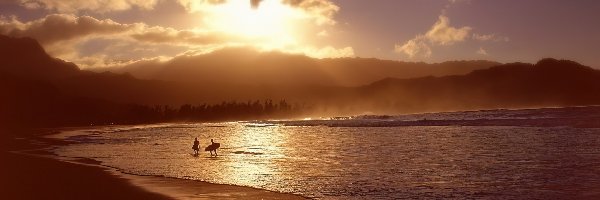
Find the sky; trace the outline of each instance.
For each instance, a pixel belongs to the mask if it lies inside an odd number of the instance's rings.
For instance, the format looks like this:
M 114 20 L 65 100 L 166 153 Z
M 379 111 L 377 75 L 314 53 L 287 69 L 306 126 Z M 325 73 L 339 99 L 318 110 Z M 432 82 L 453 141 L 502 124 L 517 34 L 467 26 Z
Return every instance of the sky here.
M 548 57 L 573 60 L 589 66 L 600 68 L 600 27 L 597 22 L 600 17 L 600 1 L 593 0 L 377 0 L 106 0 L 0 0 L 0 34 L 18 37 L 31 37 L 37 39 L 50 55 L 78 64 L 81 68 L 123 66 L 142 61 L 155 60 L 167 61 L 175 57 L 203 54 L 224 48 L 239 47 L 252 48 L 262 51 L 279 51 L 319 58 L 352 57 L 363 57 L 415 62 L 441 62 L 451 60 L 489 60 L 503 62 L 533 62 Z

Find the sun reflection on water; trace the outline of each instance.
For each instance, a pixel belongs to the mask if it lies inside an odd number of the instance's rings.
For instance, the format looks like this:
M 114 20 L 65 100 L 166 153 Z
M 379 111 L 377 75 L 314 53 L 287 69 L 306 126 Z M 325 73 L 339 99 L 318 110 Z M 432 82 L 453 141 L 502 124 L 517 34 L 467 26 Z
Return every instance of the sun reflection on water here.
M 280 126 L 274 125 L 262 124 L 258 125 L 254 124 L 240 124 L 231 132 L 233 140 L 231 143 L 230 155 L 235 159 L 243 162 L 231 162 L 226 164 L 227 168 L 223 170 L 222 176 L 226 179 L 234 180 L 238 183 L 250 186 L 263 185 L 267 184 L 275 179 L 280 179 L 282 175 L 281 170 L 275 161 L 285 157 L 284 150 L 284 144 L 287 138 L 280 130 Z
M 386 199 L 409 199 L 427 196 L 435 199 L 454 198 L 472 198 L 474 193 L 483 199 L 496 197 L 512 199 L 519 197 L 538 199 L 558 194 L 540 190 L 540 185 L 547 184 L 546 180 L 556 180 L 552 185 L 565 185 L 577 191 L 588 191 L 600 178 L 597 166 L 600 161 L 600 135 L 598 129 L 508 127 L 294 127 L 239 122 L 235 123 L 200 124 L 175 124 L 168 127 L 155 127 L 114 131 L 96 130 L 84 137 L 68 137 L 81 143 L 58 148 L 56 154 L 69 157 L 86 157 L 102 161 L 106 165 L 115 167 L 134 174 L 153 175 L 206 181 L 216 183 L 248 186 L 276 191 L 300 194 L 310 198 L 347 199 L 358 196 L 373 199 L 379 197 Z M 198 137 L 203 148 L 213 139 L 222 144 L 218 157 L 212 157 L 206 151 L 194 157 L 190 148 L 194 137 Z M 581 182 L 591 186 L 578 186 Z M 573 165 L 590 167 L 569 167 Z

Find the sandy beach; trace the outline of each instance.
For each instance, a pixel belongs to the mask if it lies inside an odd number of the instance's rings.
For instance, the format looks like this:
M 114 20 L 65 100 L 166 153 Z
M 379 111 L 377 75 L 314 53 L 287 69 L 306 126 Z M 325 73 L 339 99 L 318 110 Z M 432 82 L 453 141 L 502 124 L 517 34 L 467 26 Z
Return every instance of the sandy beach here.
M 4 134 L 1 141 L 0 158 L 3 164 L 0 173 L 2 180 L 0 184 L 0 193 L 4 199 L 305 199 L 299 196 L 246 187 L 228 185 L 214 184 L 198 181 L 159 177 L 124 174 L 108 167 L 101 166 L 99 162 L 89 159 L 83 159 L 63 161 L 54 158 L 53 154 L 43 149 L 55 145 L 60 145 L 65 142 L 42 138 L 39 136 L 50 132 L 41 134 L 36 132 L 18 131 L 11 130 L 9 134 Z

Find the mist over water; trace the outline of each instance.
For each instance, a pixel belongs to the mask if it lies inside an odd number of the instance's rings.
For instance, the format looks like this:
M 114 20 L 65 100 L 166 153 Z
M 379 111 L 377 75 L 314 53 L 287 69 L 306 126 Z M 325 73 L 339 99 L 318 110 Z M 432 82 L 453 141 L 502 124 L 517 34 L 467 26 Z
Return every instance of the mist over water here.
M 248 122 L 229 122 L 231 123 L 166 124 L 139 126 L 111 127 L 64 133 L 65 138 L 78 143 L 56 149 L 58 155 L 70 157 L 86 157 L 101 161 L 106 165 L 116 167 L 126 172 L 143 175 L 155 175 L 253 187 L 298 194 L 319 199 L 362 199 L 427 198 L 544 199 L 584 197 L 597 191 L 600 181 L 600 129 L 593 128 L 501 126 L 408 126 L 386 127 L 287 126 L 274 122 L 252 123 Z M 198 137 L 203 148 L 210 144 L 210 138 L 221 144 L 218 157 L 210 157 L 208 152 L 203 152 L 197 157 L 193 157 L 191 148 L 194 137 Z M 478 116 L 507 116 L 493 111 L 471 113 Z M 402 120 L 410 120 L 409 116 L 401 116 Z M 423 115 L 415 115 L 414 119 L 420 119 Z

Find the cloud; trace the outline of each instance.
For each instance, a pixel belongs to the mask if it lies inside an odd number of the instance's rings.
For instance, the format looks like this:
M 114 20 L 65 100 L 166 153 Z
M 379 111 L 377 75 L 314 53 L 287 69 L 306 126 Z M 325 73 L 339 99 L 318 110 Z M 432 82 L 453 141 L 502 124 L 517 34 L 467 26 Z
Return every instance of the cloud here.
M 192 30 L 179 30 L 167 27 L 152 26 L 142 23 L 123 24 L 107 19 L 98 19 L 88 16 L 77 16 L 70 14 L 51 14 L 42 18 L 26 22 L 22 22 L 15 17 L 0 16 L 0 34 L 16 37 L 30 37 L 38 40 L 51 55 L 76 63 L 85 67 L 89 65 L 106 65 L 119 60 L 142 59 L 148 56 L 173 56 L 189 49 L 213 45 L 220 45 L 229 40 L 224 34 Z
M 451 27 L 449 18 L 443 15 L 440 15 L 438 20 L 432 27 L 425 35 L 428 40 L 435 44 L 442 45 L 451 45 L 456 42 L 460 42 L 465 40 L 469 36 L 469 32 L 473 29 L 467 26 L 459 28 Z
M 121 33 L 134 28 L 137 24 L 120 24 L 109 19 L 103 20 L 99 20 L 89 16 L 83 16 L 79 17 L 67 14 L 52 14 L 43 18 L 27 22 L 22 22 L 14 17 L 7 18 L 7 17 L 0 18 L 0 34 L 16 37 L 31 37 L 36 39 L 43 44 L 50 44 L 61 41 L 75 39 L 93 35 L 107 35 Z
M 336 25 L 334 17 L 340 8 L 330 0 L 10 0 L 24 7 L 30 9 L 40 9 L 49 10 L 54 12 L 63 14 L 92 13 L 103 13 L 119 11 L 124 11 L 136 8 L 144 10 L 153 10 L 160 1 L 171 1 L 181 5 L 190 13 L 198 12 L 208 16 L 215 13 L 215 9 L 227 4 L 234 3 L 246 4 L 250 7 L 256 9 L 265 2 L 282 4 L 297 10 L 302 15 L 301 17 L 312 21 L 317 25 Z M 230 9 L 224 12 L 231 13 Z
M 151 27 L 146 29 L 130 35 L 133 38 L 139 41 L 144 42 L 171 44 L 196 45 L 205 45 L 218 43 L 222 43 L 228 41 L 228 37 L 224 34 L 220 33 L 216 33 L 204 31 L 182 30 L 177 30 L 172 28 L 158 27 Z
M 440 15 L 437 22 L 424 34 L 420 34 L 416 36 L 402 45 L 395 44 L 395 52 L 400 53 L 406 54 L 409 58 L 422 57 L 427 58 L 432 55 L 432 46 L 441 45 L 445 46 L 464 41 L 468 38 L 472 28 L 467 26 L 457 28 L 450 26 L 450 22 L 449 18 L 444 15 Z
M 302 17 L 313 21 L 317 25 L 332 25 L 336 24 L 334 17 L 340 8 L 334 3 L 329 0 L 177 0 L 177 2 L 183 6 L 188 12 L 198 12 L 210 15 L 214 15 L 216 10 L 220 7 L 225 6 L 229 3 L 236 3 L 245 1 L 249 7 L 256 9 L 260 9 L 261 5 L 269 1 L 269 3 L 280 3 L 295 9 L 301 13 Z
M 417 56 L 419 56 L 427 58 L 431 56 L 432 52 L 430 45 L 427 42 L 426 38 L 422 35 L 419 35 L 413 39 L 410 40 L 403 45 L 395 45 L 395 52 L 402 53 L 406 54 L 409 58 L 413 58 Z
M 176 0 L 179 4 L 183 6 L 188 12 L 200 12 L 208 10 L 212 7 L 210 6 L 218 5 L 226 3 L 226 0 Z M 252 4 L 256 1 L 252 1 L 248 0 L 249 4 L 249 6 L 253 6 Z M 256 2 L 257 7 L 260 2 Z
M 329 0 L 281 0 L 286 4 L 299 8 L 311 14 L 315 19 L 317 24 L 321 25 L 325 24 L 330 25 L 336 24 L 336 21 L 334 20 L 334 16 L 340 9 L 338 6 Z
M 480 55 L 484 55 L 487 56 L 488 54 L 486 50 L 481 47 L 475 52 Z
M 352 57 L 355 55 L 352 47 L 347 47 L 338 49 L 334 47 L 330 46 L 328 46 L 318 49 L 312 48 L 304 49 L 302 53 L 308 56 L 316 58 L 333 58 L 348 57 Z M 290 52 L 293 53 L 295 52 Z
M 507 37 L 499 36 L 495 34 L 483 34 L 475 33 L 471 34 L 473 27 L 465 26 L 459 28 L 451 26 L 449 18 L 443 14 L 442 14 L 430 29 L 425 34 L 419 34 L 412 39 L 400 45 L 395 43 L 394 50 L 395 52 L 406 55 L 409 59 L 420 58 L 427 58 L 431 57 L 433 53 L 432 49 L 436 46 L 448 46 L 453 45 L 456 43 L 463 42 L 469 40 L 473 40 L 481 42 L 489 41 L 500 42 L 507 42 L 511 40 Z M 486 50 L 480 48 L 477 52 L 477 54 L 484 55 L 488 55 Z M 453 4 L 457 2 L 449 2 Z
M 16 3 L 26 8 L 33 9 L 42 9 L 55 11 L 59 13 L 77 13 L 83 11 L 89 12 L 104 13 L 108 12 L 129 10 L 135 8 L 146 10 L 153 10 L 159 1 L 173 1 L 183 6 L 188 12 L 196 12 L 210 10 L 212 6 L 217 6 L 232 1 L 247 2 L 249 7 L 258 8 L 263 1 L 277 1 L 282 3 L 305 11 L 309 13 L 313 14 L 318 23 L 325 24 L 335 23 L 333 16 L 339 11 L 339 7 L 330 0 L 8 0 L 11 2 Z
M 158 0 L 17 0 L 21 5 L 27 8 L 32 9 L 43 9 L 56 11 L 60 13 L 76 13 L 82 11 L 90 11 L 99 13 L 103 13 L 113 11 L 121 11 L 128 10 L 134 8 L 138 8 L 148 10 L 153 9 L 156 4 L 157 4 Z
M 138 61 L 159 58 L 166 60 L 175 56 L 179 55 L 183 52 L 187 51 L 189 48 L 185 46 L 180 46 L 169 44 L 142 43 L 134 40 L 110 39 L 96 38 L 95 39 L 87 40 L 83 42 L 79 42 L 75 45 L 72 46 L 71 50 L 76 49 L 76 51 L 68 51 L 64 54 L 60 54 L 60 58 L 73 62 L 83 68 L 87 68 L 92 67 L 97 68 L 102 67 L 121 66 Z M 51 47 L 50 49 L 51 53 L 53 50 Z
M 431 28 L 426 32 L 418 35 L 402 44 L 394 44 L 394 52 L 406 55 L 409 59 L 422 58 L 430 58 L 433 54 L 433 48 L 437 46 L 449 46 L 469 40 L 481 42 L 491 41 L 498 42 L 507 42 L 511 40 L 507 37 L 503 36 L 499 36 L 495 34 L 487 34 L 473 33 L 473 28 L 469 26 L 457 27 L 451 27 L 450 20 L 446 15 L 447 9 L 458 4 L 464 3 L 469 4 L 473 0 L 448 0 L 437 20 Z M 476 52 L 477 54 L 484 55 L 488 55 L 487 51 L 481 47 Z
M 88 16 L 77 16 L 69 14 L 52 14 L 40 19 L 27 22 L 22 22 L 14 17 L 0 17 L 0 34 L 16 37 L 30 37 L 34 38 L 43 44 L 52 44 L 60 42 L 85 38 L 106 37 L 113 37 L 130 38 L 142 42 L 179 44 L 202 45 L 220 43 L 230 39 L 225 34 L 206 31 L 188 30 L 179 30 L 167 27 L 156 26 L 152 26 L 142 23 L 136 23 L 128 24 L 118 23 L 109 19 L 98 19 Z
M 340 8 L 330 0 L 11 0 L 11 4 L 17 4 L 27 8 L 44 10 L 51 14 L 32 20 L 24 21 L 14 17 L 0 15 L 0 34 L 16 37 L 30 37 L 38 40 L 51 55 L 86 67 L 105 66 L 158 57 L 163 59 L 183 54 L 201 54 L 233 46 L 246 46 L 265 51 L 280 51 L 289 53 L 302 54 L 317 58 L 354 56 L 353 47 L 334 47 L 322 42 L 324 37 L 333 36 L 335 21 L 334 16 L 338 13 Z M 109 12 L 124 12 L 136 8 L 138 12 L 156 9 L 157 5 L 167 2 L 181 5 L 190 17 L 202 16 L 195 28 L 176 28 L 161 26 L 151 26 L 143 22 L 133 23 L 119 23 L 108 18 L 102 19 L 98 16 L 114 16 Z M 80 13 L 87 13 L 92 16 L 81 16 Z
M 491 40 L 496 36 L 493 34 L 480 34 L 474 33 L 472 37 L 473 37 L 473 39 L 480 41 L 487 41 Z
M 472 36 L 472 38 L 478 41 L 486 41 L 503 42 L 508 42 L 511 40 L 507 37 L 498 36 L 494 34 L 482 34 L 474 33 Z
M 258 38 L 244 38 L 222 32 L 198 29 L 177 29 L 168 27 L 152 26 L 142 23 L 119 23 L 109 19 L 99 19 L 89 16 L 78 16 L 71 14 L 51 14 L 42 18 L 29 21 L 22 21 L 14 17 L 0 16 L 0 34 L 16 37 L 30 37 L 38 40 L 51 55 L 69 61 L 74 62 L 84 68 L 115 65 L 156 57 L 166 58 L 175 56 L 184 53 L 194 52 L 200 54 L 211 52 L 215 50 L 235 46 L 251 46 L 261 50 L 269 51 L 276 50 L 290 53 L 303 54 L 313 57 L 321 58 L 328 57 L 346 57 L 353 56 L 355 51 L 350 47 L 336 48 L 329 46 L 322 47 L 314 46 L 308 43 L 295 43 L 278 46 L 263 45 L 262 40 L 270 40 Z

